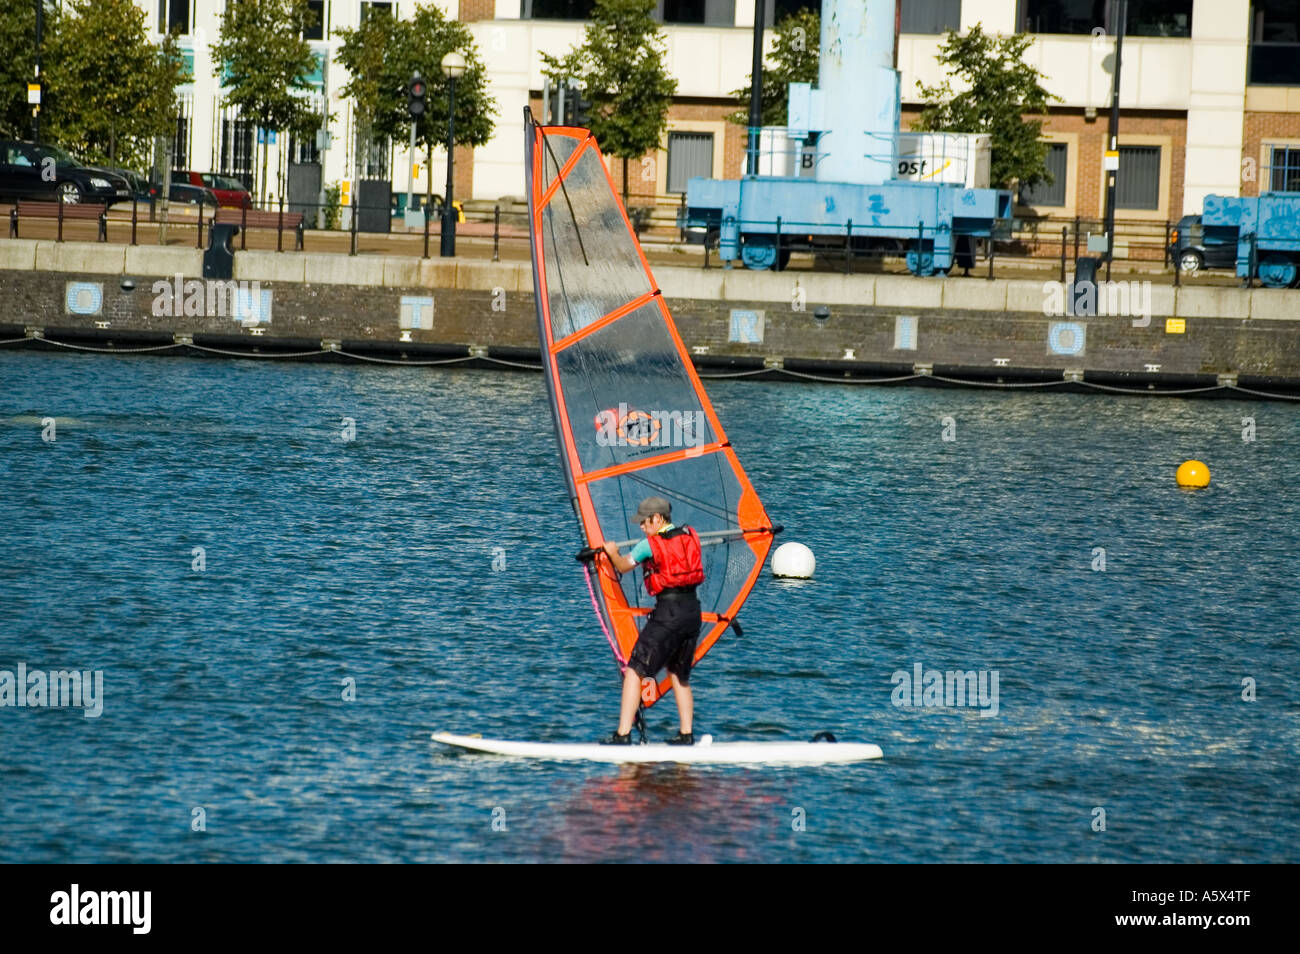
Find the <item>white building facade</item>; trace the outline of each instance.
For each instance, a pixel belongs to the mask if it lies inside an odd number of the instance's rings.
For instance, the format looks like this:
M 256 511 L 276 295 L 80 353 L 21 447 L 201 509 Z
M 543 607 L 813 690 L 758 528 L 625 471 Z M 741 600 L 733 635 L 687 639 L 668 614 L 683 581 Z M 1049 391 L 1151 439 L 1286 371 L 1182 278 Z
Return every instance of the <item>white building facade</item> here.
M 1300 18 L 1291 0 L 1129 0 L 1129 32 L 1123 50 L 1120 145 L 1125 179 L 1119 217 L 1168 220 L 1199 208 L 1207 193 L 1245 194 L 1300 182 Z M 1046 88 L 1060 98 L 1045 128 L 1058 184 L 1023 196 L 1025 210 L 1053 216 L 1098 216 L 1103 202 L 1102 156 L 1110 98 L 1113 44 L 1105 23 L 1090 20 L 1105 3 L 1089 0 L 904 0 L 898 63 L 902 76 L 905 127 L 918 110 L 917 81 L 935 85 L 943 78 L 935 56 L 945 28 L 980 25 L 989 33 L 1031 32 L 1036 36 L 1027 58 L 1046 75 Z M 679 85 L 664 143 L 635 169 L 634 203 L 675 203 L 690 175 L 738 176 L 743 168 L 744 130 L 725 119 L 737 106 L 732 92 L 748 83 L 755 0 L 658 0 L 667 40 L 667 66 Z M 580 42 L 591 0 L 425 0 L 467 23 L 477 42 L 498 107 L 495 136 L 485 147 L 457 151 L 457 196 L 490 200 L 523 194 L 522 108 L 529 104 L 540 114 L 541 52 L 559 55 Z M 307 38 L 322 60 L 311 96 L 335 115 L 326 142 L 277 142 L 269 153 L 268 197 L 279 197 L 289 163 L 319 163 L 322 183 L 348 182 L 360 176 L 391 179 L 394 192 L 405 192 L 411 167 L 403 143 L 391 143 L 376 151 L 358 147 L 352 105 L 340 92 L 349 77 L 334 58 L 339 27 L 356 28 L 369 8 L 384 7 L 399 17 L 411 16 L 414 1 L 316 0 L 321 27 Z M 157 32 L 175 26 L 193 66 L 194 82 L 181 89 L 182 115 L 177 137 L 176 166 L 245 176 L 256 174 L 249 154 L 255 133 L 225 106 L 208 45 L 216 38 L 223 0 L 138 0 Z M 441 192 L 446 157 L 436 152 L 432 169 L 418 167 L 415 190 Z M 819 7 L 817 0 L 767 0 L 769 18 L 800 6 Z

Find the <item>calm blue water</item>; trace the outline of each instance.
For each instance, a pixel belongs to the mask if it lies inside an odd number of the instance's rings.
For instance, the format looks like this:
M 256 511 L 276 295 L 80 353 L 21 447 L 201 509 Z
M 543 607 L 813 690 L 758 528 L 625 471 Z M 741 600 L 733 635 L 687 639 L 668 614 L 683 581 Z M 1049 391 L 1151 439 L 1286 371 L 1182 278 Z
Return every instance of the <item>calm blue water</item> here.
M 711 382 L 717 409 L 771 514 L 818 555 L 816 580 L 800 586 L 762 579 L 742 614 L 746 637 L 729 636 L 695 672 L 699 730 L 723 738 L 805 738 L 822 729 L 884 747 L 882 762 L 829 768 L 623 768 L 450 755 L 428 739 L 436 728 L 544 740 L 591 740 L 613 727 L 618 675 L 589 608 L 539 375 L 0 352 L 0 669 L 102 669 L 103 716 L 87 720 L 79 709 L 0 708 L 0 861 L 1300 861 L 1300 658 L 1295 554 L 1300 553 L 1300 407 L 1288 404 Z M 999 709 L 893 706 L 891 673 L 923 668 L 997 671 Z M 1208 461 L 1215 479 L 1207 492 L 1178 491 L 1172 473 L 1189 456 Z M 677 728 L 670 703 L 649 718 L 656 735 Z M 57 418 L 57 441 L 42 442 L 40 418 Z M 1244 416 L 1256 418 L 1257 441 L 1240 439 Z M 942 417 L 954 417 L 956 441 L 942 441 Z M 206 570 L 192 570 L 193 547 L 205 548 Z M 355 419 L 356 440 L 342 441 L 343 418 Z M 1258 700 L 1241 700 L 1248 677 Z

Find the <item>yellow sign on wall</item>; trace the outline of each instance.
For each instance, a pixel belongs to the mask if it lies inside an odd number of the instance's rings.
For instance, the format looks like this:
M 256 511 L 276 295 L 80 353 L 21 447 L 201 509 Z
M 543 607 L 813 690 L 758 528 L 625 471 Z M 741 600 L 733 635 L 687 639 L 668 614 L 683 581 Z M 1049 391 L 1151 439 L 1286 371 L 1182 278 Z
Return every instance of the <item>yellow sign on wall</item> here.
M 1185 333 L 1185 319 L 1177 318 L 1167 318 L 1165 329 L 1167 334 L 1181 334 Z

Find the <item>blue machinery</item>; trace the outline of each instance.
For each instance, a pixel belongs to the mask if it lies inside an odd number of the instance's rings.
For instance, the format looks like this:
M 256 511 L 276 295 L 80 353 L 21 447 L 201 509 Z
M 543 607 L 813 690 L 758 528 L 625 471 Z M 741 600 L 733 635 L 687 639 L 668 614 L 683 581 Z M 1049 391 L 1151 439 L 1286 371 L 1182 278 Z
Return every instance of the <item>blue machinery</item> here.
M 818 88 L 791 83 L 788 133 L 803 167 L 813 166 L 811 176 L 748 175 L 740 180 L 691 179 L 687 186 L 685 224 L 716 237 L 723 260 L 740 259 L 750 269 L 781 268 L 786 262 L 793 239 L 827 247 L 906 252 L 908 269 L 916 275 L 946 274 L 954 264 L 973 266 L 976 240 L 991 238 L 999 225 L 1009 225 L 1012 208 L 1011 192 L 932 181 L 906 181 L 899 178 L 900 77 L 895 67 L 896 23 L 895 0 L 822 0 Z
M 1243 279 L 1257 277 L 1266 287 L 1281 288 L 1293 286 L 1300 282 L 1300 269 L 1296 266 L 1300 257 L 1300 193 L 1265 193 L 1257 197 L 1234 197 L 1213 195 L 1205 196 L 1202 221 L 1205 244 L 1233 244 L 1237 247 L 1236 274 Z

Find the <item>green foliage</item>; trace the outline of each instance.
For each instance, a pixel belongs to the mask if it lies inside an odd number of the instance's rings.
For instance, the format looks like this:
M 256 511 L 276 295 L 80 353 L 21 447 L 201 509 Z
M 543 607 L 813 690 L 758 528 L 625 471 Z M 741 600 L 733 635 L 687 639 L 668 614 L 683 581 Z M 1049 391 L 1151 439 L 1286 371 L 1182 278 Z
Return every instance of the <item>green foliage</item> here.
M 154 137 L 173 132 L 176 112 L 176 86 L 190 78 L 174 36 L 165 37 L 160 48 L 151 39 L 143 11 L 131 0 L 69 0 L 54 36 L 47 35 L 50 63 L 47 72 L 54 107 L 42 113 L 44 134 L 84 160 L 145 168 L 149 165 Z
M 289 130 L 304 133 L 312 129 L 313 116 L 307 100 L 293 91 L 310 91 L 309 75 L 315 70 L 316 61 L 308 43 L 301 38 L 302 28 L 314 17 L 304 0 L 240 0 L 226 4 L 221 19 L 219 40 L 210 46 L 215 64 L 214 71 L 226 89 L 224 97 L 227 104 L 238 107 L 242 117 L 270 130 Z
M 418 71 L 427 83 L 426 112 L 417 127 L 417 147 L 445 146 L 451 81 L 442 73 L 441 60 L 448 52 L 457 51 L 466 59 L 466 72 L 455 81 L 455 143 L 474 146 L 485 144 L 492 136 L 497 105 L 487 90 L 486 69 L 468 26 L 447 18 L 437 6 L 417 5 L 414 16 L 402 21 L 377 12 L 366 17 L 358 29 L 340 29 L 335 32 L 344 40 L 337 54 L 338 60 L 352 76 L 341 92 L 354 99 L 358 126 L 371 128 L 373 139 L 407 142 L 409 135 L 406 88 L 413 73 Z
M 341 222 L 341 184 L 336 181 L 325 187 L 324 194 L 324 228 L 328 230 L 336 230 L 340 228 Z
M 1041 141 L 1042 121 L 1024 119 L 1025 115 L 1046 115 L 1050 102 L 1061 100 L 1041 87 L 1042 72 L 1024 62 L 1023 53 L 1034 41 L 1027 33 L 1001 37 L 986 35 L 977 23 L 965 36 L 948 31 L 936 59 L 949 69 L 949 78 L 935 88 L 917 82 L 926 105 L 913 129 L 920 131 L 991 133 L 991 185 L 1008 189 L 1017 179 L 1023 188 L 1053 180 L 1046 167 L 1047 144 Z M 955 77 L 965 89 L 955 93 L 950 80 Z
M 820 17 L 816 12 L 804 8 L 783 18 L 775 27 L 774 48 L 765 56 L 761 94 L 762 126 L 788 126 L 788 84 L 795 82 L 816 84 L 818 80 L 820 29 Z M 749 85 L 733 92 L 741 109 L 727 117 L 731 122 L 748 127 L 749 105 L 753 79 L 751 73 Z
M 23 139 L 31 138 L 31 108 L 27 103 L 27 84 L 34 80 L 36 16 L 34 2 L 0 2 L 0 136 Z M 59 9 L 47 0 L 44 18 L 44 61 L 47 71 L 50 63 L 48 44 L 51 36 L 58 31 Z M 47 119 L 53 100 L 53 94 L 47 90 L 41 114 L 42 124 Z
M 667 72 L 663 63 L 665 54 L 664 37 L 653 16 L 656 0 L 596 0 L 591 23 L 587 26 L 582 44 L 559 58 L 543 53 L 544 74 L 552 79 L 571 78 L 584 88 L 592 104 L 590 127 L 605 154 L 634 160 L 660 145 L 667 125 L 667 114 L 676 90 L 676 81 Z

